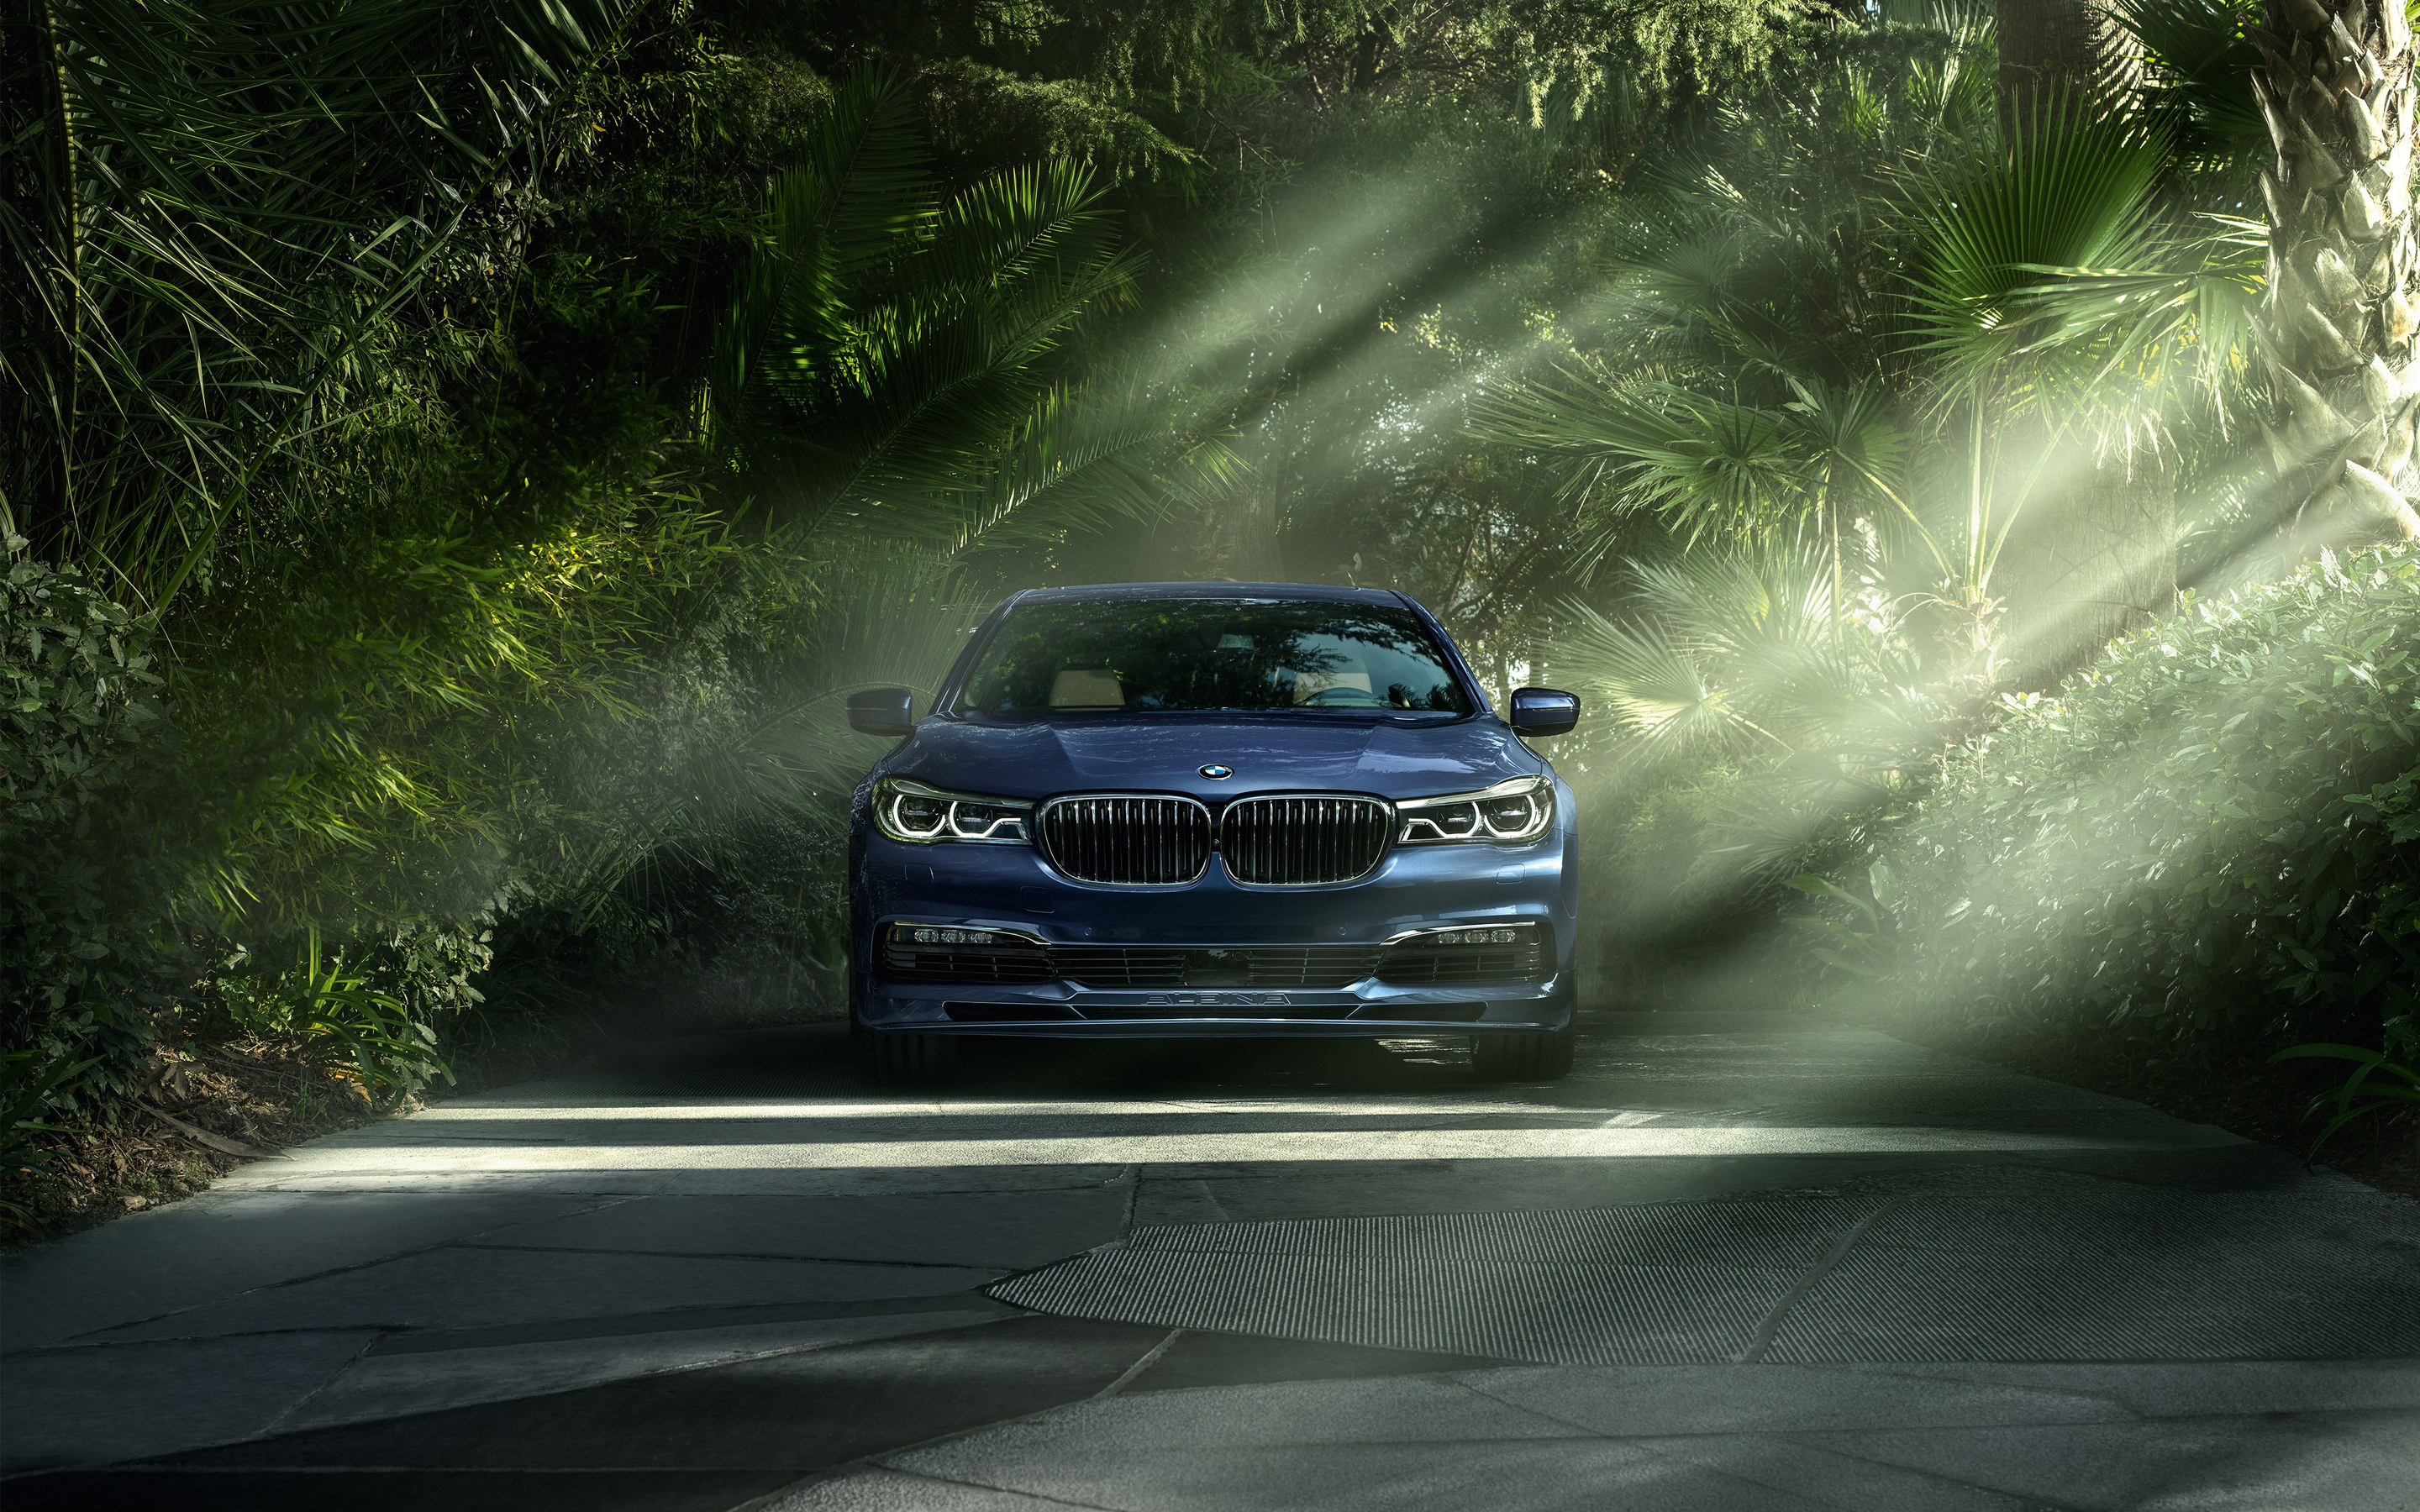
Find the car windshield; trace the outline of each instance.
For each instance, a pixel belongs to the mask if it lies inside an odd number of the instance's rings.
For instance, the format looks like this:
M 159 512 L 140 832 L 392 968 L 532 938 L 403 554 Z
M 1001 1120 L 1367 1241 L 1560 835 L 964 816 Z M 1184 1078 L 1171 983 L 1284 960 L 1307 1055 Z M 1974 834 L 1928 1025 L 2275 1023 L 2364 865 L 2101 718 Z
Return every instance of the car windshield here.
M 959 710 L 1002 715 L 1063 711 L 1387 711 L 1452 716 L 1471 713 L 1471 704 L 1434 638 L 1407 609 L 1295 599 L 1186 597 L 1047 601 L 1016 607 L 985 646 L 958 700 Z

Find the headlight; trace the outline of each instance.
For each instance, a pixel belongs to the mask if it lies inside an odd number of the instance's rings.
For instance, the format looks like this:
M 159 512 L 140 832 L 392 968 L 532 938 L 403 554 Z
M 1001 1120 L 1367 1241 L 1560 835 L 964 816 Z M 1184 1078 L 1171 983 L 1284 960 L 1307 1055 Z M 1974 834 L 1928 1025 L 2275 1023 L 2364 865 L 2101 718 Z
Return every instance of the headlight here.
M 1029 843 L 1028 822 L 1032 805 L 1027 800 L 949 793 L 908 779 L 887 778 L 878 782 L 873 804 L 876 821 L 883 834 L 896 841 L 919 843 L 951 841 L 996 843 Z
M 1553 825 L 1554 795 L 1551 779 L 1543 776 L 1512 779 L 1480 792 L 1399 801 L 1395 806 L 1402 823 L 1398 841 L 1408 844 L 1467 841 L 1519 842 L 1536 839 Z

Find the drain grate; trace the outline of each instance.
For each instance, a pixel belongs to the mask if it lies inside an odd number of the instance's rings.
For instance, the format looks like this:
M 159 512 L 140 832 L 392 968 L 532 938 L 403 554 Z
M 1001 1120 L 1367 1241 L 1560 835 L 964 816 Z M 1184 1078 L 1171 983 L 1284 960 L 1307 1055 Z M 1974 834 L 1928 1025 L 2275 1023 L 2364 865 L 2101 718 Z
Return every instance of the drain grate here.
M 1892 1207 L 1790 1313 L 1766 1358 L 1793 1362 L 1974 1360 L 2355 1358 L 2420 1354 L 2420 1251 L 2387 1209 L 2356 1216 L 2338 1202 L 2257 1194 L 2211 1195 L 2083 1188 L 2055 1204 L 1928 1201 Z
M 1743 1199 L 1578 1210 L 1147 1227 L 1117 1245 L 998 1283 L 989 1294 L 1016 1305 L 1063 1316 L 1562 1364 L 1708 1364 L 1740 1357 L 1770 1323 L 1769 1361 L 1797 1363 L 2373 1357 L 2420 1354 L 2420 1226 L 2377 1204 L 2286 1196 L 2165 1193 L 2082 1182 L 2047 1202 L 1922 1194 Z M 1869 1216 L 1874 1219 L 1828 1270 L 1820 1263 L 1835 1242 Z

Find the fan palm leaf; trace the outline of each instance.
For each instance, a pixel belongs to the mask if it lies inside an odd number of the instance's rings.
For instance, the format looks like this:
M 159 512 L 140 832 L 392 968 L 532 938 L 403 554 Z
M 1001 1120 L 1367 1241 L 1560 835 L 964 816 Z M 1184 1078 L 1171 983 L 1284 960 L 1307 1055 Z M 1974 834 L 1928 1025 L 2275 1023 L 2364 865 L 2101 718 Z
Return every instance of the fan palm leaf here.
M 1878 645 L 1869 634 L 1854 644 L 1839 637 L 1830 564 L 1822 551 L 1771 546 L 1693 551 L 1668 562 L 1628 562 L 1625 614 L 1618 622 L 1579 602 L 1567 603 L 1559 611 L 1573 627 L 1555 645 L 1557 673 L 1608 710 L 1626 763 L 1650 764 L 1690 753 L 1783 760 L 1797 752 L 1838 746 L 1860 718 L 1859 705 L 1885 683 Z
M 1474 426 L 1485 437 L 1574 465 L 1568 493 L 1585 506 L 1594 503 L 1613 512 L 1654 509 L 1695 537 L 1714 529 L 1771 519 L 1805 492 L 1809 483 L 1804 453 L 1794 444 L 1789 418 L 1776 411 L 1714 400 L 1661 381 L 1619 380 L 1598 370 L 1565 366 L 1552 378 L 1516 384 L 1474 406 Z
M 954 552 L 1155 508 L 1180 482 L 1156 464 L 1172 431 L 1147 392 L 1110 378 L 1079 383 L 1057 372 L 1057 351 L 1081 316 L 1126 299 L 1137 261 L 1120 247 L 1100 189 L 1079 164 L 1057 163 L 998 172 L 945 198 L 939 193 L 903 85 L 870 70 L 845 82 L 811 161 L 772 186 L 768 224 L 727 320 L 712 411 L 738 447 L 747 482 L 776 529 L 885 539 Z M 1179 471 L 1223 468 L 1222 450 L 1193 447 Z
M 2254 101 L 2251 75 L 2263 62 L 2247 33 L 2258 23 L 2257 7 L 2241 0 L 2112 0 L 2107 8 L 2142 45 L 2147 68 L 2144 90 L 2146 110 L 2181 151 L 2224 166 L 2236 164 L 2266 144 L 2266 129 Z
M 2009 150 L 1983 161 L 1931 165 L 1908 177 L 1909 213 L 1920 244 L 1918 265 L 1911 276 L 1916 347 L 1941 359 L 1948 392 L 2007 387 L 2016 359 L 2066 347 L 2042 345 L 2058 328 L 2037 299 L 2043 285 L 2071 270 L 2128 272 L 2159 266 L 2161 247 L 2153 194 L 2168 156 L 2167 141 L 2158 131 L 2085 111 L 2064 101 L 2038 112 L 2028 131 Z

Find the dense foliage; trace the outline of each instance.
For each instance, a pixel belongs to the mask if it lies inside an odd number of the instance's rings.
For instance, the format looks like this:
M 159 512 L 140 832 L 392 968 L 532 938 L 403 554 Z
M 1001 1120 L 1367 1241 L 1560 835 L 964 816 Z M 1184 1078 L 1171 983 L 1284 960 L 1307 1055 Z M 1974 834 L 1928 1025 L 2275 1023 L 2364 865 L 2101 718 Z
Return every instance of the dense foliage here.
M 1212 577 L 1385 583 L 1436 609 L 1490 684 L 1576 687 L 1591 714 L 1553 753 L 1582 794 L 1590 989 L 1633 1001 L 1808 976 L 1784 916 L 1807 907 L 1837 968 L 1885 977 L 1905 1004 L 1987 1001 L 2007 1020 L 2091 1016 L 2170 1039 L 2332 1026 L 2358 1040 L 2411 984 L 2410 684 L 2383 630 L 2410 624 L 2410 561 L 2364 555 L 2228 599 L 2285 567 L 2262 425 L 2278 415 L 2246 317 L 2270 280 L 2252 13 L 2234 0 L 2126 0 L 2133 71 L 2015 100 L 1988 7 L 1754 0 L 1512 0 L 855 5 L 736 0 L 54 2 L 7 31 L 0 353 L 16 420 L 0 481 L 0 1137 L 116 1118 L 177 1042 L 280 1036 L 389 1103 L 504 1033 L 576 1033 L 609 1003 L 814 1012 L 836 1000 L 842 797 L 877 748 L 837 718 L 854 687 L 931 684 L 987 603 L 1035 582 Z
M 2051 697 L 2027 701 L 1997 732 L 1951 761 L 1936 792 L 1876 826 L 1867 896 L 1880 907 L 1842 912 L 1834 962 L 1907 1011 L 1973 1015 L 1995 1024 L 2104 1026 L 2171 1050 L 2300 1040 L 2378 1041 L 2384 1019 L 2420 1010 L 2420 552 L 2408 549 L 2319 561 L 2277 584 L 2186 606 L 2172 619 L 2120 641 Z
M 440 46 L 445 7 L 287 8 L 282 29 L 219 13 L 90 2 L 52 8 L 41 41 L 72 66 L 13 52 L 14 179 L 9 378 L 28 422 L 9 453 L 1 626 L 9 702 L 0 728 L 0 998 L 9 1126 L 116 1118 L 187 1038 L 296 1037 L 380 1103 L 445 1074 L 444 1057 L 518 1020 L 649 994 L 671 1010 L 704 996 L 811 1010 L 835 988 L 840 798 L 875 747 L 837 720 L 839 698 L 870 681 L 931 686 L 967 620 L 965 572 L 986 551 L 1142 513 L 1219 465 L 1126 384 L 1092 385 L 1062 360 L 1070 331 L 1125 299 L 1132 266 L 1080 167 L 940 173 L 907 82 L 877 67 L 830 81 L 777 48 L 742 56 L 686 6 L 493 11 Z M 358 121 L 349 173 L 279 144 L 330 116 Z M 212 131 L 179 130 L 176 100 Z

